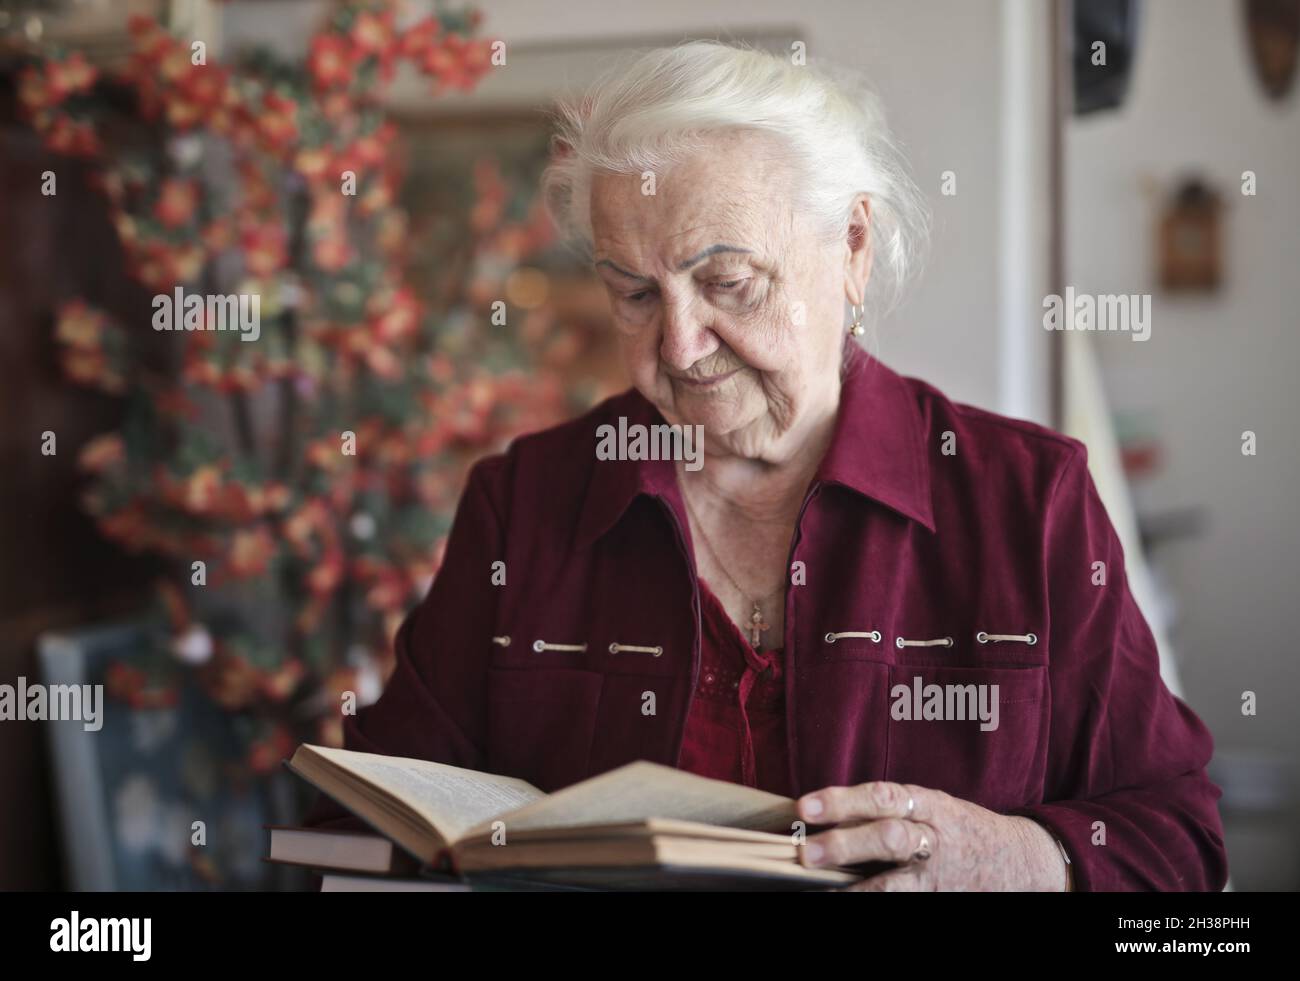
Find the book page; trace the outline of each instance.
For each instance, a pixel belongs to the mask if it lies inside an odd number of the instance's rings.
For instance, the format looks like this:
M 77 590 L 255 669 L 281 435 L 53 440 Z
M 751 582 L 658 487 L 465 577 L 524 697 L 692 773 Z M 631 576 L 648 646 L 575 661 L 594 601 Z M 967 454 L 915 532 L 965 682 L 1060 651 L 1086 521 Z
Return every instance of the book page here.
M 403 801 L 427 819 L 447 840 L 454 840 L 476 824 L 489 823 L 492 819 L 545 797 L 544 793 L 525 781 L 423 760 L 386 756 L 313 746 L 311 750 L 333 763 Z
M 737 828 L 748 828 L 788 834 L 796 817 L 794 802 L 788 798 L 728 782 L 710 779 L 669 767 L 641 760 L 563 789 L 502 817 L 508 831 L 644 821 L 654 818 L 676 819 Z M 488 830 L 484 823 L 470 832 L 475 835 Z

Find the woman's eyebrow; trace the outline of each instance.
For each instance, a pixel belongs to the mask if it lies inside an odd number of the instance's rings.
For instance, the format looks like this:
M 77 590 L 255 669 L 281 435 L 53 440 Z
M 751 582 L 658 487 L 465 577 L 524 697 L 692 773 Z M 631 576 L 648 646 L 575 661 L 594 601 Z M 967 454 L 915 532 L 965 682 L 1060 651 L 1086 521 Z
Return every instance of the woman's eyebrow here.
M 623 276 L 632 279 L 644 282 L 650 282 L 649 278 L 628 271 L 624 269 L 607 259 L 601 259 L 595 263 L 595 267 L 606 266 Z
M 696 255 L 681 262 L 676 269 L 684 271 L 712 256 L 721 253 L 735 253 L 752 254 L 753 250 L 737 246 L 720 243 L 711 246 Z M 644 282 L 651 282 L 650 278 L 629 271 L 624 269 L 608 259 L 602 259 L 595 262 L 595 267 L 606 266 L 624 277 Z
M 752 254 L 752 250 L 737 246 L 720 243 L 713 245 L 694 256 L 681 262 L 677 267 L 679 271 L 684 271 L 713 255 L 726 252 Z

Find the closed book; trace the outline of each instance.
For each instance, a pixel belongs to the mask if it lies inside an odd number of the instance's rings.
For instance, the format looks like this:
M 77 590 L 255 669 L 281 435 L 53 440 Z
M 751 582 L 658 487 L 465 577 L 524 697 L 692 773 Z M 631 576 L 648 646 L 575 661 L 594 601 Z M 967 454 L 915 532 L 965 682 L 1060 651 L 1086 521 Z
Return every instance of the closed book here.
M 386 875 L 414 874 L 421 864 L 383 835 L 352 831 L 270 826 L 267 859 L 272 862 L 308 867 L 319 870 L 333 870 Z

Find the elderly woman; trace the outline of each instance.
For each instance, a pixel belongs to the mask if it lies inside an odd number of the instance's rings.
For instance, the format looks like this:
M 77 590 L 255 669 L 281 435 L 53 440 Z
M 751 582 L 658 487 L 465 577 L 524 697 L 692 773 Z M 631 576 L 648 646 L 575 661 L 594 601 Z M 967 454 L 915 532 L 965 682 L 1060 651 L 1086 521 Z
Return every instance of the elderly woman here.
M 769 54 L 708 42 L 649 52 L 565 110 L 543 189 L 557 223 L 584 240 L 607 293 L 633 388 L 568 424 L 524 438 L 471 471 L 437 581 L 397 635 L 397 668 L 381 699 L 346 725 L 347 746 L 519 776 L 549 791 L 639 758 L 796 797 L 801 816 L 820 830 L 802 848 L 806 865 L 887 862 L 894 866 L 854 887 L 871 890 L 1221 889 L 1227 877 L 1208 730 L 1161 682 L 1154 640 L 1127 587 L 1122 550 L 1089 476 L 1082 444 L 1041 427 L 955 403 L 926 383 L 898 376 L 858 346 L 866 310 L 896 294 L 925 225 L 923 206 L 868 99 L 853 89 Z M 338 814 L 321 804 L 315 822 Z

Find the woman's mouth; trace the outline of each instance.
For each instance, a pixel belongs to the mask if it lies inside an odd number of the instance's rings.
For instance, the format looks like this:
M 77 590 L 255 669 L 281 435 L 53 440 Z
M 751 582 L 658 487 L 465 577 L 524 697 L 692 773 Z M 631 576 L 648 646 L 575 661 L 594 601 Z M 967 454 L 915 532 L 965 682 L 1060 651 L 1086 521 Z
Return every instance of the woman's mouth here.
M 700 378 L 680 377 L 676 379 L 694 390 L 704 390 L 715 386 L 736 374 L 740 370 L 736 368 L 726 372 Z

